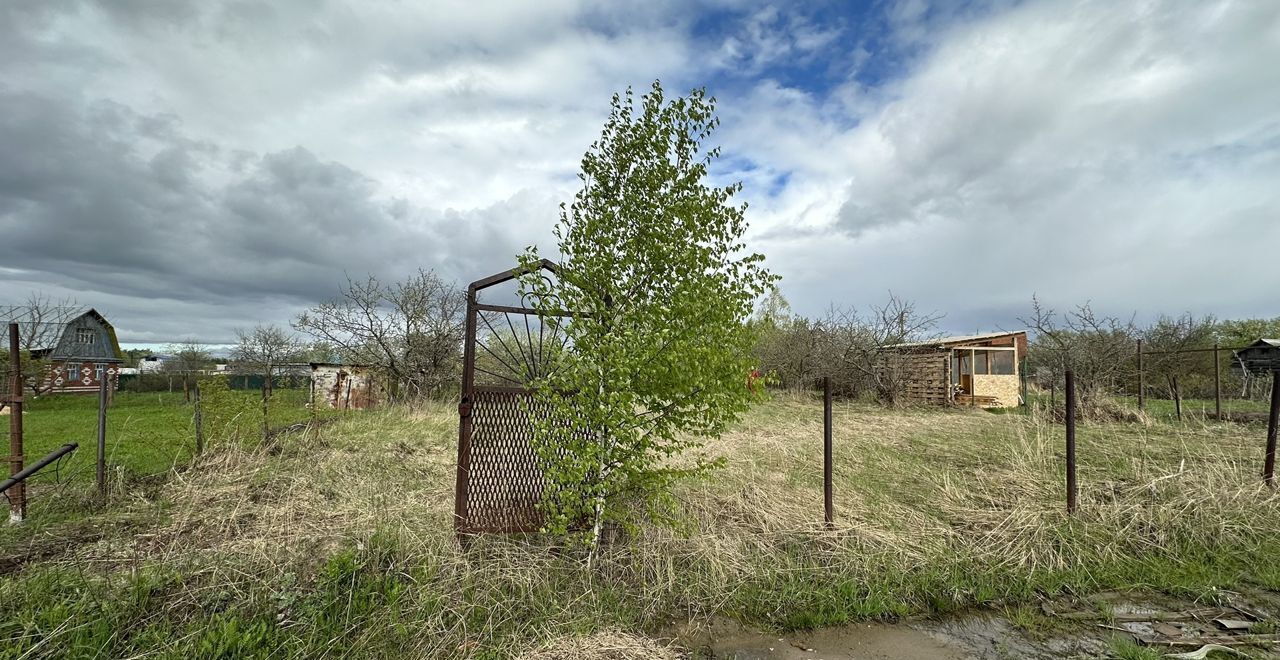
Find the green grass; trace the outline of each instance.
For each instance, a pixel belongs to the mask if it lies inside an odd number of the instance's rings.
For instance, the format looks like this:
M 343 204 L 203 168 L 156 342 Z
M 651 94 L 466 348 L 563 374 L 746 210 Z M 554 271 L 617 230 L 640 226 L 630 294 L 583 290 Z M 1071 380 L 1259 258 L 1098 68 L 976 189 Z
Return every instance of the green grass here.
M 146 393 L 118 392 L 108 410 L 106 443 L 108 467 L 123 468 L 130 477 L 162 473 L 189 461 L 195 449 L 194 408 L 180 392 Z M 65 394 L 55 394 L 26 400 L 24 419 L 24 452 L 29 464 L 66 443 L 77 443 L 81 446 L 61 466 L 62 477 L 68 479 L 94 479 L 98 416 L 98 400 L 96 396 Z M 276 390 L 269 408 L 270 423 L 274 427 L 307 419 L 307 390 Z M 260 420 L 260 394 L 249 391 L 233 391 L 244 410 L 259 413 L 255 420 Z M 8 447 L 9 425 L 6 417 L 0 425 L 0 443 Z
M 45 523 L 79 520 L 102 512 L 93 486 L 96 481 L 98 398 L 91 395 L 57 394 L 27 399 L 23 420 L 24 451 L 27 466 L 68 442 L 80 445 L 75 451 L 27 479 L 29 524 L 18 528 L 0 529 L 0 543 L 32 538 Z M 108 487 L 116 500 L 131 495 L 146 496 L 160 485 L 174 468 L 188 465 L 195 452 L 194 406 L 179 392 L 144 393 L 117 392 L 108 410 L 105 444 Z M 271 429 L 308 420 L 307 389 L 276 390 L 267 409 Z M 227 407 L 235 416 L 241 437 L 251 439 L 261 435 L 261 395 L 255 391 L 230 391 Z M 206 437 L 211 444 L 219 442 L 218 416 L 206 407 Z M 0 446 L 8 447 L 10 429 L 7 417 L 0 417 Z M 322 411 L 321 416 L 331 416 L 337 411 Z
M 1243 399 L 1224 396 L 1222 403 L 1223 414 L 1237 413 L 1266 414 L 1269 409 L 1269 402 L 1261 399 Z M 1144 404 L 1147 414 L 1167 422 L 1176 419 L 1176 403 L 1171 399 L 1149 397 L 1145 399 Z M 1216 402 L 1211 398 L 1206 399 L 1184 399 L 1181 403 L 1184 419 L 1191 417 L 1205 418 L 1214 416 L 1216 409 Z M 1125 405 L 1137 409 L 1137 397 L 1122 397 L 1117 400 Z
M 1265 415 L 1269 409 L 1269 401 L 1260 398 L 1244 399 L 1232 396 L 1224 392 L 1222 403 L 1223 414 L 1234 414 Z M 1153 420 L 1167 422 L 1176 420 L 1176 403 L 1171 399 L 1149 395 L 1144 402 L 1145 413 Z M 1212 418 L 1216 410 L 1216 403 L 1213 399 L 1186 398 L 1181 402 L 1184 420 Z M 1030 393 L 1029 398 L 1033 405 L 1048 407 L 1052 401 L 1048 392 Z M 1111 399 L 1125 408 L 1137 411 L 1137 398 L 1133 396 L 1118 396 Z M 1063 392 L 1057 392 L 1053 400 L 1059 406 L 1063 405 Z M 1024 409 L 1018 408 L 992 412 L 1019 412 Z
M 1141 646 L 1131 638 L 1124 636 L 1117 636 L 1112 638 L 1109 645 L 1112 655 L 1120 660 L 1159 660 L 1165 656 L 1158 650 Z
M 1035 414 L 1003 416 L 968 410 L 886 410 L 867 405 L 836 406 L 836 529 L 821 527 L 821 407 L 814 400 L 782 398 L 758 406 L 705 450 L 728 464 L 710 478 L 679 487 L 683 529 L 641 528 L 624 543 L 605 549 L 589 571 L 580 553 L 537 538 L 480 537 L 466 549 L 455 544 L 451 524 L 457 410 L 448 404 L 362 413 L 309 433 L 289 434 L 272 443 L 222 443 L 153 495 L 95 514 L 93 542 L 79 542 L 86 522 L 46 525 L 40 538 L 61 539 L 65 547 L 0 579 L 0 650 L 0 657 L 74 655 L 204 657 L 380 657 L 510 657 L 557 639 L 612 630 L 657 634 L 682 621 L 721 615 L 766 628 L 795 629 L 982 607 L 994 608 L 1030 632 L 1052 627 L 1033 607 L 1041 598 L 1130 589 L 1211 601 L 1224 590 L 1280 588 L 1280 496 L 1258 484 L 1262 439 L 1256 426 L 1213 422 L 1079 425 L 1081 512 L 1067 517 L 1063 500 L 1062 428 Z

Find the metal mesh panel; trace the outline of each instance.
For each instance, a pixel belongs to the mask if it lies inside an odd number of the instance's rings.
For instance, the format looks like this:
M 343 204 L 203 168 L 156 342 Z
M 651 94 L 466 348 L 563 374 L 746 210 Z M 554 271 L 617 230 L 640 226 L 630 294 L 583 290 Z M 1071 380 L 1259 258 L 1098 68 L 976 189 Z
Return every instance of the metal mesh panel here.
M 476 388 L 473 402 L 469 468 L 467 476 L 467 494 L 463 526 L 469 531 L 533 531 L 541 526 L 542 518 L 537 506 L 541 499 L 546 484 L 540 461 L 532 446 L 532 426 L 529 413 L 536 414 L 546 406 L 535 401 L 528 392 L 482 388 Z

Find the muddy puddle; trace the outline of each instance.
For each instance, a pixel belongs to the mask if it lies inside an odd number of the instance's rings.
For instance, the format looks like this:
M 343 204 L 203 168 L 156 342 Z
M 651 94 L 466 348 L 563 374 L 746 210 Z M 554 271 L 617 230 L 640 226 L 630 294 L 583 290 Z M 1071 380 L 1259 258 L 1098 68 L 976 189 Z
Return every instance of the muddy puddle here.
M 973 611 L 942 617 L 886 623 L 865 623 L 787 634 L 755 631 L 728 620 L 716 620 L 683 632 L 677 643 L 690 651 L 693 657 L 743 660 L 962 659 L 1037 659 L 1113 657 L 1118 644 L 1140 645 L 1162 654 L 1195 653 L 1210 644 L 1222 649 L 1206 656 L 1210 658 L 1244 657 L 1280 659 L 1280 635 L 1274 634 L 1280 617 L 1280 596 L 1270 593 L 1250 595 L 1226 594 L 1210 603 L 1169 600 L 1165 598 L 1103 593 L 1083 600 L 1057 601 L 1011 609 Z
M 993 658 L 1027 658 L 1098 657 L 1105 655 L 1106 643 L 1095 639 L 1053 638 L 1035 641 L 1024 636 L 1017 628 L 1000 617 L 969 615 L 940 621 L 927 620 L 892 623 L 865 623 L 790 634 L 767 634 L 720 624 L 720 634 L 694 645 L 695 656 L 741 660 L 903 660 Z

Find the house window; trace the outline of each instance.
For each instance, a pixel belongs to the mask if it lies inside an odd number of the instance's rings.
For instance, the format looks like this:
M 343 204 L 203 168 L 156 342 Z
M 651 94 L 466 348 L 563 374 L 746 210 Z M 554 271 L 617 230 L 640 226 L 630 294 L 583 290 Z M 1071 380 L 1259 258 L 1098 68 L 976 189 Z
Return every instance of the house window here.
M 76 331 L 76 343 L 82 345 L 89 345 L 95 342 L 95 333 L 92 329 L 86 328 L 78 328 Z
M 95 363 L 95 381 L 100 383 L 103 379 L 103 373 L 105 368 L 105 364 L 101 363 Z
M 80 371 L 80 364 L 68 362 L 64 367 L 67 382 L 71 383 L 80 382 L 81 378 Z

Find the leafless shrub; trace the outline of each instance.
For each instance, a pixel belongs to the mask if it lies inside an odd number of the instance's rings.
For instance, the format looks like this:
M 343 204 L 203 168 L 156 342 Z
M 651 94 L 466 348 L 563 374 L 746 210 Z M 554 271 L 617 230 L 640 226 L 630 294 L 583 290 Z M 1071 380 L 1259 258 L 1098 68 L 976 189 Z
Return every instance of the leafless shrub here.
M 170 384 L 172 386 L 172 377 L 180 377 L 185 400 L 190 402 L 191 394 L 190 386 L 195 377 L 208 368 L 213 363 L 213 358 L 205 345 L 194 339 L 187 339 L 181 343 L 169 345 L 166 350 L 172 357 L 162 365 L 161 371 L 171 377 Z
M 752 322 L 757 332 L 756 355 L 761 371 L 772 379 L 772 384 L 793 390 L 811 388 L 820 371 L 819 357 L 820 335 L 818 324 L 807 318 L 793 314 L 788 303 L 776 289 L 765 299 Z
M 832 378 L 838 390 L 852 396 L 872 395 L 884 402 L 894 404 L 901 401 L 902 388 L 907 373 L 903 362 L 892 358 L 901 354 L 901 344 L 923 340 L 932 334 L 941 318 L 940 314 L 919 312 L 913 303 L 891 293 L 884 304 L 870 307 L 865 314 L 853 309 L 830 308 L 825 318 L 816 323 L 819 362 Z
M 295 329 L 335 347 L 343 359 L 352 363 L 371 365 L 381 370 L 393 388 L 403 394 L 438 394 L 456 382 L 460 367 L 466 303 L 465 292 L 430 271 L 422 271 L 398 284 L 385 285 L 372 275 L 363 281 L 349 280 L 339 299 L 321 304 L 299 316 L 293 323 Z
M 1147 382 L 1151 384 L 1162 384 L 1168 388 L 1169 397 L 1173 398 L 1176 389 L 1183 396 L 1212 396 L 1213 352 L 1189 352 L 1193 349 L 1212 348 L 1216 333 L 1216 320 L 1211 316 L 1197 317 L 1189 313 L 1179 317 L 1161 316 L 1156 322 L 1142 331 L 1141 336 L 1144 342 L 1144 351 L 1151 353 L 1144 361 Z
M 31 356 L 31 350 L 53 348 L 58 342 L 68 322 L 85 311 L 84 307 L 71 298 L 54 299 L 38 290 L 29 294 L 23 304 L 0 306 L 0 321 L 6 323 L 17 322 L 19 330 L 19 348 L 23 355 L 24 387 L 34 395 L 44 394 L 53 388 L 53 382 L 46 378 L 46 365 L 45 360 Z M 4 350 L 0 350 L 0 361 L 4 370 L 8 370 L 8 338 L 6 326 L 3 341 Z M 1 410 L 4 404 L 0 403 Z
M 1130 369 L 1130 359 L 1134 354 L 1138 330 L 1132 318 L 1127 321 L 1095 313 L 1087 302 L 1071 311 L 1060 314 L 1045 306 L 1033 295 L 1031 317 L 1021 320 L 1035 335 L 1029 346 L 1029 360 L 1032 370 L 1047 371 L 1052 384 L 1060 384 L 1067 369 L 1073 369 L 1078 396 L 1082 403 L 1115 393 Z

